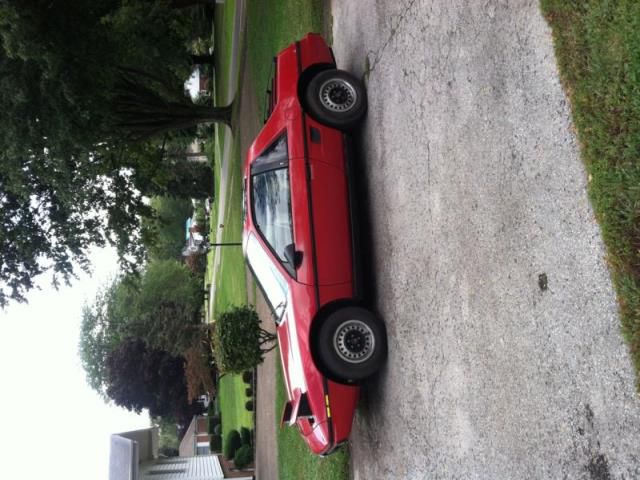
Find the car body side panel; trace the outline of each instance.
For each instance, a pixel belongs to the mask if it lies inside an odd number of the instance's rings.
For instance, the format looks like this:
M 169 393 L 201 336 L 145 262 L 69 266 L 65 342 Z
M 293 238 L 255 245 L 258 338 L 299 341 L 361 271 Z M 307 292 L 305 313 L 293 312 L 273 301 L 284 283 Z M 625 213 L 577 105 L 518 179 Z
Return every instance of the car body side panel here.
M 328 385 L 330 404 L 330 411 L 334 437 L 334 442 L 339 443 L 347 440 L 351 432 L 353 420 L 357 406 L 360 391 L 359 387 L 344 385 L 329 381 Z M 339 399 L 339 401 L 334 400 Z
M 309 33 L 296 44 L 300 49 L 301 66 L 303 70 L 309 66 L 316 64 L 334 64 L 335 62 L 332 53 L 330 49 L 320 34 L 313 33 Z
M 306 130 L 308 150 L 309 157 L 315 161 L 321 161 L 337 168 L 341 171 L 345 169 L 344 147 L 344 134 L 338 130 L 320 124 L 307 114 L 306 119 L 307 126 Z
M 313 210 L 312 214 L 315 227 L 315 242 L 317 262 L 317 277 L 319 286 L 350 282 L 353 278 L 352 265 L 351 238 L 348 188 L 344 170 L 321 161 L 311 158 L 311 183 Z
M 304 158 L 295 158 L 290 160 L 291 196 L 291 205 L 293 224 L 294 241 L 296 250 L 302 253 L 302 261 L 296 272 L 296 278 L 297 282 L 312 286 L 315 282 L 314 274 L 313 251 L 313 237 L 312 239 L 308 201 L 307 166 Z

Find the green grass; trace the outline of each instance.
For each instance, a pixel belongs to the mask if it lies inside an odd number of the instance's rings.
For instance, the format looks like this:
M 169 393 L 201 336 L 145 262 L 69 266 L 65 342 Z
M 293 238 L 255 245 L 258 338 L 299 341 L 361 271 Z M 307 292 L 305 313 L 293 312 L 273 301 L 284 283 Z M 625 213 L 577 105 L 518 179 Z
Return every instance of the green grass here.
M 214 314 L 225 311 L 232 306 L 247 303 L 247 295 L 245 265 L 241 247 L 222 247 L 220 269 L 214 308 Z M 232 156 L 234 160 L 230 167 L 228 193 L 222 238 L 222 242 L 239 242 L 242 234 L 242 178 L 240 162 L 238 161 L 239 153 L 239 143 L 238 136 L 235 136 Z
M 252 71 L 258 103 L 262 116 L 264 105 L 264 98 L 273 58 L 279 51 L 309 32 L 322 32 L 324 4 L 323 0 L 247 0 L 247 50 Z
M 229 90 L 229 75 L 231 60 L 231 51 L 236 4 L 236 0 L 228 0 L 223 4 L 217 4 L 215 8 L 214 42 L 215 94 L 216 105 L 226 104 L 227 93 Z
M 280 480 L 296 480 L 304 478 L 306 480 L 336 480 L 349 478 L 349 455 L 345 447 L 328 457 L 323 458 L 311 453 L 296 427 L 285 427 L 280 430 L 279 423 L 281 409 L 287 398 L 281 367 L 279 367 L 277 376 L 276 389 L 276 416 L 278 423 L 278 454 L 279 476 Z
M 223 442 L 228 432 L 235 429 L 239 431 L 242 426 L 253 429 L 253 412 L 247 411 L 244 404 L 250 399 L 245 396 L 245 389 L 249 386 L 242 381 L 241 375 L 233 375 L 227 374 L 220 379 L 218 387 L 218 394 L 221 416 Z
M 221 167 L 226 127 L 216 124 L 214 136 L 207 143 L 207 150 L 215 161 L 215 200 L 212 210 L 210 226 L 210 239 L 214 242 L 219 224 L 224 224 L 222 242 L 238 241 L 241 237 L 241 191 L 238 143 L 234 141 L 225 211 L 222 218 L 218 218 L 218 203 L 221 199 Z M 229 76 L 231 60 L 231 47 L 236 6 L 235 0 L 227 0 L 223 5 L 216 5 L 214 33 L 215 57 L 214 88 L 214 98 L 216 106 L 227 104 L 227 97 L 230 89 Z M 213 319 L 228 306 L 243 304 L 247 301 L 244 261 L 240 247 L 221 247 L 220 268 L 216 276 L 216 291 L 214 300 Z M 244 392 L 247 386 L 243 383 L 240 375 L 226 374 L 218 383 L 218 397 L 221 416 L 223 439 L 233 429 L 238 430 L 242 427 L 253 428 L 253 413 L 245 410 L 246 397 Z M 210 281 L 215 273 L 213 269 L 214 249 L 208 254 L 208 266 L 206 277 Z
M 610 1 L 606 0 L 542 0 L 542 10 L 552 27 L 561 76 L 572 103 L 574 121 L 578 132 L 582 153 L 590 178 L 589 191 L 608 252 L 607 257 L 619 301 L 623 335 L 629 344 L 636 370 L 640 374 L 640 2 L 633 0 Z

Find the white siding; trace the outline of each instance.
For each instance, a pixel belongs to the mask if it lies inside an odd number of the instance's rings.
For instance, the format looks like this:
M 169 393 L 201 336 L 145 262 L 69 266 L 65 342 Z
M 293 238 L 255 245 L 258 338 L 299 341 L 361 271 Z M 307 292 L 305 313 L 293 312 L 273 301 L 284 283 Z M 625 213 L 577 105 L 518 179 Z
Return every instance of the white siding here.
M 201 455 L 193 457 L 177 457 L 146 464 L 141 466 L 139 480 L 222 480 L 224 476 L 218 457 L 214 455 Z M 165 474 L 161 473 L 165 470 Z

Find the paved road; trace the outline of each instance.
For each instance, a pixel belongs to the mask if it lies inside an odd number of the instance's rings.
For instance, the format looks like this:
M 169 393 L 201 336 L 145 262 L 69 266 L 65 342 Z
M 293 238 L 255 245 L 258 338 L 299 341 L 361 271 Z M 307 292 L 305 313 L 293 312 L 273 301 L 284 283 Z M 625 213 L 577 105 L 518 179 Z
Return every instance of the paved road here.
M 614 294 L 605 262 L 602 241 L 585 191 L 587 182 L 570 119 L 569 108 L 558 79 L 549 28 L 539 13 L 538 1 L 384 0 L 332 1 L 334 48 L 339 65 L 362 75 L 367 67 L 370 111 L 359 142 L 371 237 L 372 297 L 387 325 L 390 341 L 390 359 L 379 379 L 368 386 L 366 407 L 357 416 L 352 443 L 353 479 L 504 479 L 557 478 L 581 479 L 640 478 L 640 407 L 627 350 L 620 335 Z

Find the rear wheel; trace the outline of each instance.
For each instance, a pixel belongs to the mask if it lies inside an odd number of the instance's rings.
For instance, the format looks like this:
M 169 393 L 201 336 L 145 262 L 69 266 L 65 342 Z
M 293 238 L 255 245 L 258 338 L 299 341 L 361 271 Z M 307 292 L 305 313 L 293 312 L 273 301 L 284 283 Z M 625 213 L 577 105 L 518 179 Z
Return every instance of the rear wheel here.
M 342 70 L 333 69 L 320 72 L 313 78 L 307 87 L 305 93 L 306 105 L 310 115 L 320 122 L 331 127 L 344 130 L 352 129 L 362 120 L 367 108 L 366 90 L 361 81 L 351 74 Z
M 382 365 L 386 357 L 387 351 L 386 333 L 383 323 L 369 311 L 360 307 L 346 307 L 331 313 L 323 322 L 319 328 L 316 338 L 316 350 L 318 358 L 324 368 L 328 377 L 335 381 L 342 383 L 358 383 L 376 373 Z

